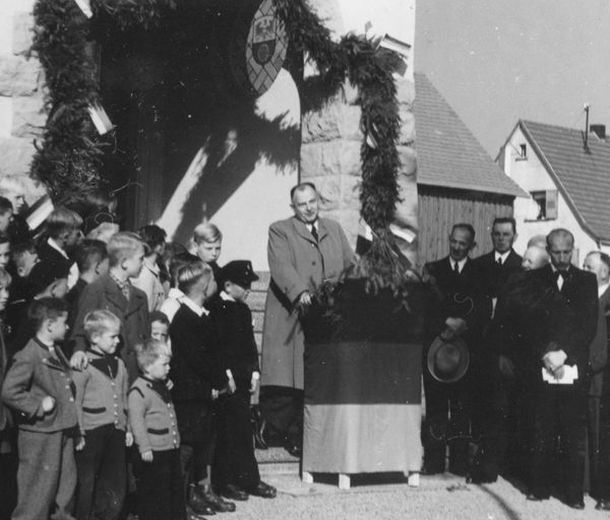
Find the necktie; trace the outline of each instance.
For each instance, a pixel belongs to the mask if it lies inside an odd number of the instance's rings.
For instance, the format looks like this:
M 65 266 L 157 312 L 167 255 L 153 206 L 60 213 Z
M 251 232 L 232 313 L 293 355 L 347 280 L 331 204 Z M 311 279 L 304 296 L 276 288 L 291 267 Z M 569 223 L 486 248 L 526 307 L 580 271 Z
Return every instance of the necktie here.
M 311 226 L 311 233 L 316 242 L 318 242 L 319 237 L 318 234 L 315 224 Z
M 497 262 L 498 266 L 501 267 L 503 265 L 502 258 L 503 257 L 498 257 Z
M 454 263 L 454 270 L 453 268 L 454 273 L 459 274 L 460 274 L 459 265 L 457 261 L 455 262 Z

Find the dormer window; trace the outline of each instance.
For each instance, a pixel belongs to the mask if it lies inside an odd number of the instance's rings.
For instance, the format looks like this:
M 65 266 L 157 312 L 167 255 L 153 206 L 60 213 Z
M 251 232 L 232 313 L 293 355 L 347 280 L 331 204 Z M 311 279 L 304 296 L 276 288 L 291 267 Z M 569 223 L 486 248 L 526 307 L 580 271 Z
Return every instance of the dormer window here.
M 527 158 L 527 145 L 524 143 L 519 145 L 520 158 L 525 159 Z

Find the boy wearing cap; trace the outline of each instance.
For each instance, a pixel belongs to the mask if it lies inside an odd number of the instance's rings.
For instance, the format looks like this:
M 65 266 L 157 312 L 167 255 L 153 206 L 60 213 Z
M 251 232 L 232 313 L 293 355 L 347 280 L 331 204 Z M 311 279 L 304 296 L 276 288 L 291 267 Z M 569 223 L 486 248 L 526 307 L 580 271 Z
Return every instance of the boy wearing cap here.
M 213 473 L 215 484 L 223 495 L 230 499 L 245 500 L 249 494 L 266 498 L 273 498 L 277 495 L 275 488 L 261 481 L 254 452 L 250 422 L 250 395 L 256 391 L 260 377 L 257 346 L 255 341 L 250 310 L 245 302 L 249 294 L 251 283 L 258 280 L 250 261 L 238 260 L 229 263 L 220 270 L 220 296 L 211 308 L 211 316 L 218 334 L 217 341 L 213 346 L 220 377 L 225 376 L 229 393 L 219 397 L 217 406 L 218 426 L 218 442 Z

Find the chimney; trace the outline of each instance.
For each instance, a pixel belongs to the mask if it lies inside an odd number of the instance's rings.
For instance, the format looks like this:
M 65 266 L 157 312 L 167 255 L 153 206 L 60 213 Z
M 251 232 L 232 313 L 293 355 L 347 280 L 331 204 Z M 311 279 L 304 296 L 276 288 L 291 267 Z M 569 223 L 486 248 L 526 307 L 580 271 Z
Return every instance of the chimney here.
M 599 139 L 604 140 L 605 140 L 606 136 L 606 126 L 602 124 L 591 124 L 589 128 L 590 132 L 595 134 Z

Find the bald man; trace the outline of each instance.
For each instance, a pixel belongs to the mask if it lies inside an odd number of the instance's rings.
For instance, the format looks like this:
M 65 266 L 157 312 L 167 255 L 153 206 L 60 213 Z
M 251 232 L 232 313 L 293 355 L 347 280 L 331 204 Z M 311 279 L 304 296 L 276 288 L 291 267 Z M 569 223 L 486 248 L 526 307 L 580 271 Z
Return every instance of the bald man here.
M 523 256 L 521 266 L 522 270 L 527 271 L 534 270 L 543 267 L 549 263 L 550 259 L 545 247 L 541 247 L 537 245 L 530 245 L 526 250 Z

